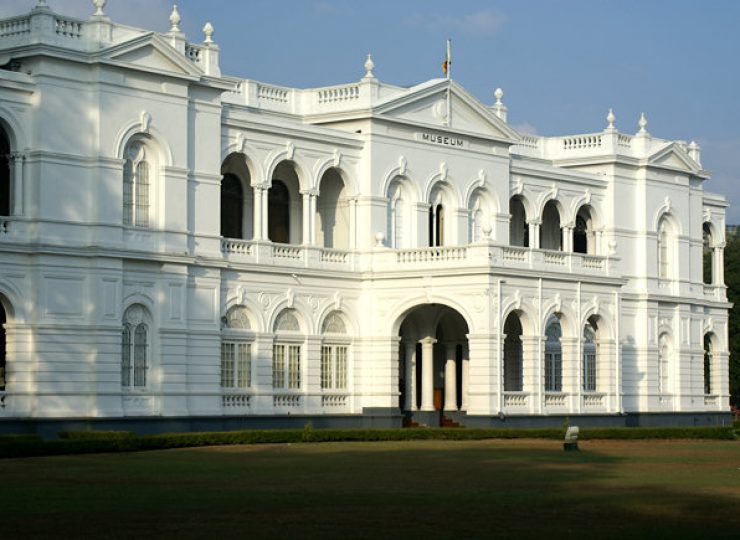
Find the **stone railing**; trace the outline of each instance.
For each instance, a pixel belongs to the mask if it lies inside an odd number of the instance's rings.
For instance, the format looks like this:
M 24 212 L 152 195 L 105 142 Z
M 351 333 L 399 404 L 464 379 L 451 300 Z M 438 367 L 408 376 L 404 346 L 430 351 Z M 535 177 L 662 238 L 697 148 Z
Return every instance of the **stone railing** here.
M 0 21 L 0 39 L 20 36 L 31 33 L 31 21 L 29 16 L 25 16 L 21 17 L 17 17 Z
M 6 235 L 10 233 L 11 223 L 11 221 L 6 219 L 0 219 L 0 235 Z
M 301 396 L 292 394 L 277 394 L 273 396 L 273 407 L 301 407 Z
M 567 405 L 567 394 L 561 393 L 545 393 L 544 398 L 544 403 L 545 407 L 563 407 Z
M 249 241 L 225 238 L 221 240 L 221 249 L 224 254 L 228 254 L 253 255 L 253 243 Z
M 546 264 L 560 266 L 566 266 L 569 253 L 554 251 L 544 251 L 543 255 L 543 259 Z
M 201 64 L 202 57 L 201 59 L 203 48 L 202 46 L 186 43 L 185 46 L 185 56 L 191 61 L 196 64 Z
M 458 261 L 465 260 L 467 256 L 467 248 L 462 246 L 452 246 L 450 247 L 438 247 L 411 249 L 396 250 L 396 263 L 401 264 L 418 263 L 440 261 Z
M 54 21 L 56 34 L 61 37 L 68 38 L 78 39 L 82 37 L 83 27 L 83 22 L 76 20 L 67 18 L 55 17 Z
M 582 399 L 584 408 L 600 408 L 604 407 L 605 395 L 603 394 L 598 394 L 590 393 L 588 394 L 583 394 Z
M 704 398 L 704 404 L 707 406 L 716 406 L 718 403 L 718 396 L 714 395 L 705 395 Z
M 342 264 L 346 264 L 350 262 L 350 252 L 348 251 L 341 250 L 329 248 L 322 248 L 320 252 L 319 258 L 321 263 Z
M 299 246 L 284 245 L 278 244 L 272 244 L 272 257 L 276 259 L 303 260 L 303 248 Z
M 289 100 L 290 90 L 289 88 L 275 86 L 262 84 L 258 84 L 257 89 L 257 97 L 260 101 L 277 102 L 275 103 L 287 104 Z
M 581 135 L 562 138 L 562 149 L 565 151 L 574 150 L 578 150 L 586 148 L 600 148 L 602 145 L 603 136 L 600 134 L 590 134 L 586 135 Z
M 222 406 L 224 408 L 246 408 L 250 407 L 251 401 L 251 396 L 244 394 L 225 394 L 221 396 Z
M 346 407 L 348 402 L 348 396 L 345 394 L 326 394 L 321 396 L 322 407 L 333 408 Z
M 524 262 L 528 261 L 530 252 L 529 248 L 508 246 L 505 246 L 501 248 L 502 254 L 502 259 L 505 261 L 511 261 Z
M 603 257 L 582 255 L 581 259 L 582 261 L 582 266 L 585 268 L 601 270 L 604 268 L 605 259 Z
M 324 104 L 350 101 L 359 99 L 360 95 L 360 88 L 358 84 L 353 84 L 349 85 L 345 85 L 320 89 L 316 90 L 317 103 Z
M 529 401 L 529 394 L 522 392 L 504 392 L 504 407 L 527 408 Z

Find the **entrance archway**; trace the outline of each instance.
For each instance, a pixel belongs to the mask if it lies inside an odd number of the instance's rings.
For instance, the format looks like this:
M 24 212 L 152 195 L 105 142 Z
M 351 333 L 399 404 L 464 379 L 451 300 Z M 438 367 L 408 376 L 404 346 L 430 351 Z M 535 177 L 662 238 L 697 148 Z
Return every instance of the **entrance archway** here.
M 468 399 L 468 373 L 469 351 L 467 335 L 469 331 L 466 321 L 459 312 L 447 306 L 439 304 L 425 304 L 414 308 L 407 313 L 400 327 L 399 333 L 401 350 L 399 355 L 400 409 L 405 412 L 422 411 L 426 412 L 441 411 L 450 412 L 467 410 Z

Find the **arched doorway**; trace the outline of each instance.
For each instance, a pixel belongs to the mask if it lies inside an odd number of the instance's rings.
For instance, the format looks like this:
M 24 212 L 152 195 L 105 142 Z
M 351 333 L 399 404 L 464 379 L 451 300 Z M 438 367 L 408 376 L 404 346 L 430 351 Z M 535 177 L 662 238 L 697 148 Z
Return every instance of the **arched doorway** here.
M 6 389 L 6 376 L 7 354 L 7 348 L 6 346 L 7 342 L 5 325 L 7 321 L 7 317 L 5 309 L 1 301 L 0 303 L 0 392 L 4 392 Z
M 330 248 L 346 249 L 350 247 L 349 234 L 349 208 L 345 184 L 338 169 L 331 168 L 321 177 L 319 195 L 317 201 L 316 229 L 317 233 L 316 241 L 319 246 Z
M 527 222 L 526 210 L 521 197 L 515 196 L 510 199 L 509 206 L 510 220 L 509 237 L 510 239 L 509 244 L 512 246 L 529 247 L 529 230 Z
M 562 238 L 560 213 L 558 209 L 557 203 L 553 200 L 547 202 L 543 210 L 542 217 L 542 223 L 540 231 L 540 248 L 548 250 L 562 250 Z
M 254 237 L 253 230 L 253 215 L 254 199 L 250 173 L 245 155 L 241 153 L 231 153 L 223 162 L 221 168 L 222 179 L 221 184 L 221 237 L 250 240 Z
M 407 313 L 400 327 L 400 367 L 399 371 L 400 407 L 406 414 L 421 418 L 424 423 L 432 422 L 439 410 L 447 414 L 467 409 L 468 397 L 468 373 L 469 351 L 467 336 L 469 331 L 467 323 L 459 312 L 447 306 L 439 304 L 425 304 L 414 308 Z
M 6 132 L 0 124 L 0 216 L 9 216 L 11 212 L 10 196 L 11 192 L 10 186 L 11 182 L 10 173 L 10 142 Z
M 300 191 L 300 182 L 293 162 L 283 161 L 276 168 L 272 178 L 271 186 L 268 192 L 268 237 L 272 242 L 279 243 L 300 244 L 303 239 L 302 197 Z

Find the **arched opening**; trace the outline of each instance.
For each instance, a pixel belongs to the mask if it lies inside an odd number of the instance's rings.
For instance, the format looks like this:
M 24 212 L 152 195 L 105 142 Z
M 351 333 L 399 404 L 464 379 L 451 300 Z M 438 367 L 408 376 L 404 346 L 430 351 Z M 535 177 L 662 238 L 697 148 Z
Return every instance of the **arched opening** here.
M 145 307 L 139 304 L 134 304 L 128 308 L 124 314 L 123 320 L 121 348 L 121 386 L 125 389 L 144 389 L 147 385 L 147 373 L 149 369 L 150 347 L 150 318 Z
M 520 318 L 514 311 L 507 316 L 504 326 L 504 354 L 503 369 L 504 391 L 518 392 L 523 390 L 523 349 L 522 336 L 523 330 Z
M 333 311 L 326 317 L 322 325 L 321 364 L 321 391 L 332 391 L 343 392 L 348 389 L 349 373 L 349 356 L 351 343 L 344 317 L 339 311 Z
M 11 183 L 10 154 L 11 149 L 9 137 L 1 124 L 0 127 L 0 216 L 11 216 Z
M 438 204 L 433 204 L 430 206 L 429 221 L 429 246 L 434 247 L 443 246 L 445 242 L 445 229 L 444 206 L 440 203 Z
M 583 330 L 582 389 L 585 392 L 596 392 L 598 379 L 597 374 L 598 367 L 599 345 L 598 335 L 599 330 L 597 317 L 593 316 L 588 319 Z
M 222 178 L 221 183 L 221 211 L 220 224 L 221 236 L 226 238 L 253 239 L 253 223 L 252 216 L 254 200 L 251 184 L 251 177 L 244 154 L 238 153 L 232 153 L 224 161 L 221 167 Z
M 271 187 L 268 191 L 268 238 L 275 243 L 285 243 L 298 244 L 302 242 L 302 198 L 300 192 L 300 183 L 293 163 L 289 161 L 282 161 L 276 168 L 272 178 Z
M 350 247 L 349 230 L 349 205 L 345 183 L 337 169 L 331 167 L 322 177 L 319 186 L 319 196 L 317 202 L 316 229 L 317 233 L 317 244 L 327 248 L 346 249 Z
M 542 219 L 542 223 L 540 231 L 540 248 L 548 250 L 562 250 L 562 235 L 559 210 L 555 201 L 551 200 L 546 203 L 543 210 Z
M 671 370 L 673 358 L 673 345 L 670 336 L 665 332 L 660 334 L 658 344 L 657 386 L 659 394 L 671 394 Z
M 712 395 L 712 380 L 713 352 L 712 334 L 704 334 L 704 346 L 703 369 L 703 390 L 705 395 Z
M 486 235 L 487 229 L 492 235 L 492 220 L 493 206 L 489 194 L 486 190 L 479 188 L 474 191 L 469 202 L 469 242 L 474 243 L 481 242 Z
M 425 304 L 412 309 L 405 317 L 400 327 L 400 352 L 399 387 L 401 395 L 400 406 L 402 410 L 409 412 L 418 411 L 429 412 L 442 410 L 448 412 L 467 410 L 468 394 L 468 367 L 469 355 L 467 335 L 469 330 L 466 321 L 460 313 L 449 307 L 438 304 Z
M 220 380 L 222 391 L 234 392 L 244 392 L 252 387 L 252 347 L 255 336 L 247 309 L 243 306 L 237 305 L 230 308 L 222 320 Z M 234 399 L 224 398 L 222 404 L 228 406 L 232 406 L 240 401 Z
M 454 236 L 454 224 L 447 214 L 449 210 L 453 208 L 453 204 L 455 200 L 451 186 L 445 182 L 440 181 L 436 183 L 430 192 L 428 201 L 429 205 L 428 242 L 428 247 L 437 247 L 447 245 Z
M 675 262 L 677 247 L 677 228 L 672 218 L 668 215 L 663 215 L 658 223 L 657 232 L 657 244 L 658 276 L 660 280 L 670 280 L 675 279 L 676 266 Z
M 7 356 L 7 342 L 5 326 L 7 322 L 7 314 L 1 301 L 0 304 L 0 392 L 4 392 L 6 389 L 6 378 Z
M 521 197 L 517 196 L 511 198 L 509 203 L 510 223 L 509 231 L 510 245 L 522 247 L 529 247 L 529 228 L 527 222 L 527 217 L 525 208 Z
M 283 310 L 276 319 L 273 328 L 275 339 L 273 346 L 272 371 L 272 385 L 274 390 L 299 390 L 302 386 L 302 352 L 304 339 L 300 316 L 296 310 L 288 308 Z
M 713 241 L 711 227 L 710 223 L 704 222 L 702 230 L 702 265 L 703 283 L 709 285 L 714 284 L 713 251 Z
M 573 232 L 573 251 L 577 253 L 590 254 L 595 254 L 596 250 L 593 217 L 591 209 L 588 205 L 584 205 L 578 211 L 576 216 L 575 225 Z
M 559 319 L 555 316 L 551 316 L 546 327 L 545 353 L 544 362 L 545 372 L 544 374 L 545 392 L 562 392 L 562 343 L 561 345 L 562 330 Z

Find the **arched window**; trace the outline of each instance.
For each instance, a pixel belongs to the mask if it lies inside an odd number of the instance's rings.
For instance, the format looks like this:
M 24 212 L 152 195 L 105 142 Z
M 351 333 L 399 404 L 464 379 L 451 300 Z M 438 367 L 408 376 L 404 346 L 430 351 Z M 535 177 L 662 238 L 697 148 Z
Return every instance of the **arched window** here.
M 296 390 L 301 388 L 301 344 L 304 338 L 300 335 L 301 327 L 294 309 L 285 309 L 277 318 L 274 325 L 274 331 L 276 335 L 273 350 L 272 372 L 273 388 L 278 389 L 286 389 Z
M 550 250 L 562 250 L 562 233 L 560 221 L 560 215 L 555 201 L 550 200 L 544 207 L 542 217 L 542 224 L 540 230 L 540 248 Z
M 224 326 L 222 330 L 221 353 L 221 388 L 226 389 L 235 389 L 244 390 L 250 388 L 252 384 L 252 343 L 254 338 L 247 310 L 242 306 L 234 306 L 229 310 L 224 318 Z
M 127 146 L 124 157 L 123 178 L 123 225 L 147 228 L 150 224 L 150 165 L 147 159 L 147 147 L 140 141 L 134 141 Z
M 702 257 L 703 283 L 709 285 L 714 284 L 714 275 L 712 245 L 712 241 L 711 224 L 704 222 L 702 230 L 702 238 L 703 242 Z
M 149 341 L 148 337 L 149 331 L 145 309 L 140 305 L 133 305 L 127 309 L 123 319 L 121 350 L 121 383 L 123 388 L 144 388 L 147 384 L 147 373 L 149 361 Z
M 316 240 L 318 245 L 328 248 L 346 249 L 350 247 L 349 228 L 349 205 L 345 183 L 338 169 L 332 168 L 323 173 L 319 187 L 319 195 L 317 200 L 316 231 L 317 236 Z
M 404 223 L 405 219 L 404 204 L 404 200 L 399 197 L 392 204 L 392 215 L 391 219 L 392 229 L 392 233 L 391 237 L 393 242 L 393 248 L 399 248 L 404 247 L 404 240 L 405 230 Z
M 677 229 L 672 220 L 668 215 L 664 215 L 660 220 L 658 224 L 657 234 L 658 260 L 658 275 L 660 280 L 670 280 L 675 279 L 676 270 L 675 263 L 677 244 L 676 246 L 677 236 Z
M 9 139 L 4 129 L 0 125 L 0 216 L 11 216 L 11 183 L 10 154 L 11 151 Z
M 670 393 L 670 369 L 672 360 L 673 352 L 671 340 L 667 333 L 663 333 L 659 336 L 658 367 L 658 392 L 661 394 L 666 394 Z
M 243 238 L 243 221 L 244 199 L 243 189 L 239 178 L 235 175 L 227 172 L 223 177 L 221 183 L 221 236 L 236 239 Z
M 4 392 L 6 389 L 6 381 L 7 345 L 5 325 L 7 322 L 7 318 L 4 306 L 0 302 L 0 392 Z
M 429 247 L 436 247 L 443 246 L 445 242 L 445 235 L 444 233 L 445 225 L 444 206 L 440 203 L 434 203 L 430 206 L 429 221 Z
M 509 233 L 511 246 L 529 247 L 529 228 L 527 222 L 526 210 L 520 196 L 511 197 L 509 204 L 510 222 Z
M 279 180 L 273 180 L 271 187 L 268 192 L 268 236 L 270 240 L 276 243 L 290 243 L 290 193 L 285 183 Z
M 407 184 L 408 180 L 402 177 L 396 177 L 391 183 L 388 188 L 387 194 L 388 202 L 388 221 L 387 234 L 388 244 L 392 247 L 398 249 L 411 247 L 410 243 L 411 229 L 409 222 L 412 212 L 409 211 L 410 194 L 410 190 Z
M 584 326 L 583 339 L 583 378 L 582 387 L 584 392 L 593 392 L 597 390 L 597 356 L 598 356 L 595 325 L 590 321 Z
M 348 363 L 349 341 L 345 323 L 340 314 L 332 311 L 327 317 L 322 326 L 321 369 L 321 390 L 346 390 L 348 383 Z
M 589 205 L 584 205 L 578 210 L 573 231 L 573 251 L 577 253 L 592 254 L 597 253 L 594 229 L 594 223 L 592 212 Z
M 546 329 L 545 356 L 545 391 L 552 392 L 558 392 L 562 391 L 562 349 L 560 340 L 562 333 L 560 324 L 556 317 L 552 317 Z
M 504 327 L 504 332 L 506 336 L 504 342 L 504 363 L 503 367 L 504 375 L 504 391 L 522 391 L 523 387 L 523 367 L 522 326 L 519 318 L 515 313 L 511 313 L 507 318 Z
M 707 333 L 704 337 L 704 347 L 703 370 L 703 380 L 704 394 L 709 396 L 712 392 L 712 388 L 711 379 L 713 359 L 713 353 L 711 336 Z

